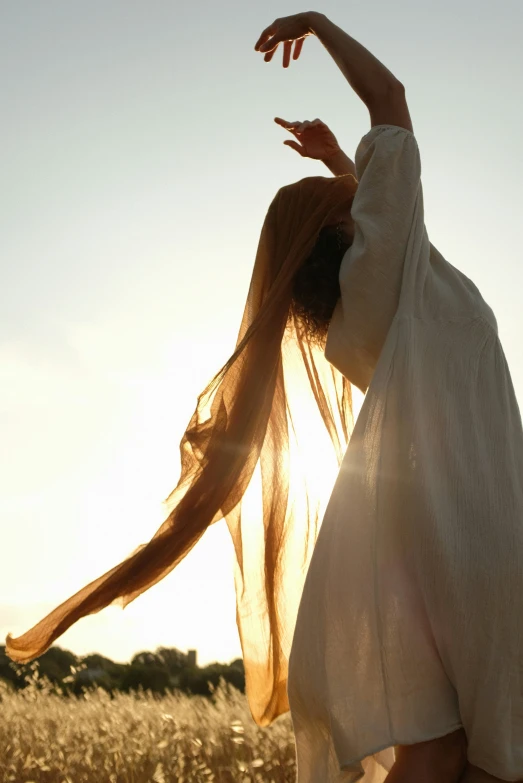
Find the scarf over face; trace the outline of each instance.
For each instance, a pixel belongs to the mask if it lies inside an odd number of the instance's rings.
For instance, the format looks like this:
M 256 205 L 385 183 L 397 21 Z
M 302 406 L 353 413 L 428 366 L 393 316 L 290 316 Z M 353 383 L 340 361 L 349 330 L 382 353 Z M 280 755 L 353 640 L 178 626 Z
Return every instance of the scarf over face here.
M 351 387 L 349 381 L 325 359 L 322 349 L 312 344 L 290 309 L 293 277 L 312 250 L 321 229 L 351 205 L 358 185 L 352 174 L 340 177 L 309 177 L 280 189 L 270 206 L 263 225 L 235 352 L 198 397 L 197 406 L 180 443 L 181 475 L 177 485 L 164 502 L 169 514 L 149 543 L 141 545 L 122 562 L 78 591 L 23 635 L 6 637 L 6 652 L 13 661 L 25 663 L 43 654 L 75 622 L 112 604 L 124 607 L 165 577 L 184 558 L 212 523 L 225 518 L 236 551 L 235 582 L 238 626 L 245 670 L 247 699 L 255 722 L 264 727 L 289 709 L 287 694 L 288 659 L 302 590 L 324 510 L 336 476 L 353 428 Z M 321 464 L 323 481 L 319 483 L 317 466 Z

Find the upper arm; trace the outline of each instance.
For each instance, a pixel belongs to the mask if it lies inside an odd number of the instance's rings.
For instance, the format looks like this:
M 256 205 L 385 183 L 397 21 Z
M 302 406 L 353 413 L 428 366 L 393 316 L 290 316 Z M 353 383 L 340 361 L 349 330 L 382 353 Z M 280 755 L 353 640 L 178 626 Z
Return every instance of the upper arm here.
M 379 125 L 389 125 L 401 127 L 413 133 L 413 127 L 406 99 L 404 86 L 400 82 L 396 82 L 390 87 L 386 93 L 376 97 L 367 104 L 370 113 L 371 127 Z
M 347 368 L 353 360 L 359 368 L 365 367 L 365 378 L 376 364 L 398 307 L 405 267 L 416 263 L 415 258 L 428 239 L 424 223 L 423 197 L 421 183 L 421 162 L 417 141 L 412 131 L 397 125 L 400 117 L 388 115 L 389 122 L 372 128 L 362 139 L 356 151 L 355 159 L 358 183 L 351 209 L 355 229 L 353 243 L 342 260 L 339 276 L 341 313 L 336 317 L 343 333 L 342 360 Z M 356 385 L 361 389 L 360 381 L 355 380 Z M 331 351 L 335 350 L 333 337 Z M 362 382 L 366 379 L 362 376 L 358 379 Z

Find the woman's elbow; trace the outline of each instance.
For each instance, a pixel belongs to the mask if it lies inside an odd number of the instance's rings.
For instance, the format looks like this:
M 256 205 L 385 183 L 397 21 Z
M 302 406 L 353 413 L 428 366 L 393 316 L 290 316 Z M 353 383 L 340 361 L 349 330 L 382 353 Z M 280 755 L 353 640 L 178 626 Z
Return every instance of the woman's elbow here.
M 401 127 L 413 133 L 413 128 L 406 98 L 405 88 L 403 84 L 396 79 L 389 86 L 387 90 L 371 99 L 367 105 L 370 115 L 371 127 L 378 125 L 389 125 Z

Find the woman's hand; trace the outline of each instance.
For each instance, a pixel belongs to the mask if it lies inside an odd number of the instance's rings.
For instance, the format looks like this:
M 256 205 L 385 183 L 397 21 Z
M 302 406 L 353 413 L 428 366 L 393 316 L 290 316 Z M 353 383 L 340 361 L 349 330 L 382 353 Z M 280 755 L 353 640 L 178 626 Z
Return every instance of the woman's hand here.
M 264 61 L 269 62 L 272 58 L 279 44 L 283 41 L 283 68 L 289 67 L 293 41 L 296 42 L 292 59 L 297 60 L 302 50 L 305 37 L 315 34 L 312 27 L 313 12 L 305 12 L 277 19 L 263 31 L 255 45 L 255 50 L 265 52 Z
M 298 140 L 300 144 L 287 139 L 284 143 L 298 152 L 302 156 L 324 161 L 324 162 L 341 151 L 336 138 L 327 125 L 317 118 L 313 121 L 297 122 L 289 122 L 283 119 L 276 117 L 274 121 L 292 133 Z

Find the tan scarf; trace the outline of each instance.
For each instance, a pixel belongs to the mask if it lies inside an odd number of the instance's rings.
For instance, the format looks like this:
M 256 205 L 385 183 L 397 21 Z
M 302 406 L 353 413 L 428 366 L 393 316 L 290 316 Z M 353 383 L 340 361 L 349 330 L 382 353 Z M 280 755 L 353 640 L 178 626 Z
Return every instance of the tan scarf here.
M 225 517 L 236 553 L 235 581 L 238 625 L 246 675 L 246 693 L 254 720 L 263 727 L 289 709 L 286 690 L 288 658 L 301 594 L 323 513 L 353 428 L 351 384 L 324 358 L 323 351 L 308 341 L 290 308 L 293 278 L 302 261 L 310 254 L 322 227 L 334 223 L 333 217 L 350 209 L 358 183 L 352 175 L 337 177 L 309 177 L 280 189 L 270 205 L 262 229 L 235 352 L 198 398 L 197 406 L 180 443 L 181 475 L 178 484 L 164 502 L 170 513 L 149 543 L 140 546 L 120 564 L 78 591 L 22 636 L 6 638 L 6 653 L 12 660 L 25 663 L 41 655 L 76 621 L 113 603 L 124 607 L 167 575 L 184 558 L 212 523 Z M 318 473 L 330 480 L 318 481 Z

